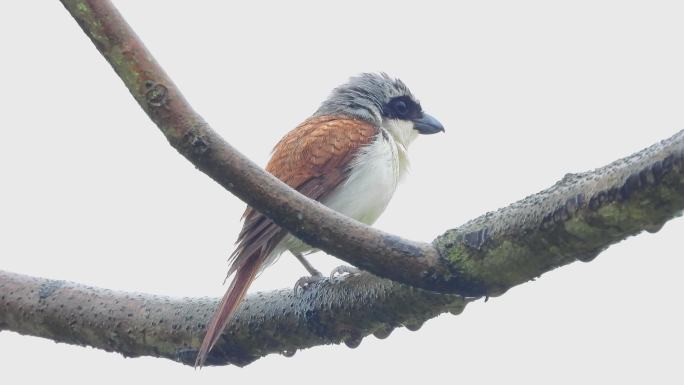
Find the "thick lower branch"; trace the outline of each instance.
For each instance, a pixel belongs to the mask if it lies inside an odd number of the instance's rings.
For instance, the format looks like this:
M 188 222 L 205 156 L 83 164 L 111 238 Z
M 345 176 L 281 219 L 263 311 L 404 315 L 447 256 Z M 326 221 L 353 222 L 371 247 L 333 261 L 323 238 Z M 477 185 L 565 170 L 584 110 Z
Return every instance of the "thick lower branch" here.
M 426 320 L 445 312 L 460 313 L 467 301 L 455 295 L 443 295 L 413 288 L 364 273 L 317 283 L 302 293 L 296 294 L 290 289 L 249 295 L 209 357 L 208 365 L 230 364 L 245 365 L 269 353 L 293 354 L 299 349 L 319 345 L 344 342 L 351 347 L 357 347 L 363 337 L 372 334 L 384 339 L 395 327 L 403 325 L 415 331 Z M 0 328 L 77 345 L 87 345 L 129 356 L 150 356 L 161 357 L 192 365 L 209 319 L 218 299 L 200 298 L 173 298 L 136 293 L 127 293 L 85 286 L 68 282 L 37 278 L 0 271 Z

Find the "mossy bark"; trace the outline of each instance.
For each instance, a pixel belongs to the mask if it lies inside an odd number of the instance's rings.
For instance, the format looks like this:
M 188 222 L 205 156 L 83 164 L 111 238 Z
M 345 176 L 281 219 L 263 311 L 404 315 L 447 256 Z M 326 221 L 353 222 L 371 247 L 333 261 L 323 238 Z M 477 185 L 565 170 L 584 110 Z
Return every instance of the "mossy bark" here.
M 576 260 L 589 261 L 609 246 L 642 231 L 656 232 L 667 221 L 680 214 L 684 208 L 684 170 L 682 164 L 684 153 L 684 130 L 672 137 L 633 155 L 596 170 L 579 174 L 569 174 L 550 188 L 495 212 L 486 214 L 438 237 L 434 243 L 449 262 L 453 275 L 464 281 L 460 294 L 476 296 L 484 295 L 491 296 L 499 295 L 511 287 L 531 279 L 545 272 Z

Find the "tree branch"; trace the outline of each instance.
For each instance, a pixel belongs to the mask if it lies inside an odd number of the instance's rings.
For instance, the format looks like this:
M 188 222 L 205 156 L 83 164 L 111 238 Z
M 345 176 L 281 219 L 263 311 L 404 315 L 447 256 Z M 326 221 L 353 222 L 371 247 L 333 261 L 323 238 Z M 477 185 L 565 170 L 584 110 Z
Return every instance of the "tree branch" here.
M 588 261 L 610 245 L 644 230 L 654 232 L 684 208 L 684 130 L 670 138 L 633 155 L 591 172 L 575 175 L 569 174 L 554 186 L 493 213 L 488 213 L 456 229 L 448 231 L 434 241 L 446 257 L 463 267 L 483 285 L 477 290 L 493 295 L 502 293 L 513 286 L 534 278 L 547 271 L 576 260 Z M 363 273 L 343 279 L 330 279 L 314 284 L 301 295 L 296 295 L 290 289 L 252 295 L 247 298 L 209 358 L 208 364 L 246 364 L 269 353 L 291 354 L 296 350 L 316 345 L 343 342 L 353 347 L 371 333 L 384 337 L 399 324 L 415 329 L 426 320 L 447 311 L 458 314 L 470 299 L 421 290 Z M 150 355 L 192 364 L 207 322 L 216 304 L 216 299 L 173 299 L 166 297 L 116 292 L 69 283 L 0 272 L 0 328 L 74 344 L 89 345 L 129 356 Z
M 579 260 L 588 262 L 611 245 L 644 231 L 657 232 L 668 220 L 680 215 L 684 207 L 684 130 L 673 136 L 639 152 L 598 169 L 580 174 L 566 174 L 562 180 L 545 190 L 492 213 L 488 213 L 440 236 L 433 242 L 460 275 L 471 280 L 466 295 L 500 295 L 510 288 L 557 267 Z
M 134 97 L 167 138 L 171 145 L 199 169 L 245 202 L 273 219 L 276 223 L 310 244 L 372 273 L 415 286 L 450 292 L 458 291 L 459 280 L 446 270 L 445 260 L 441 259 L 435 247 L 428 243 L 411 241 L 377 230 L 331 210 L 324 206 L 303 196 L 252 162 L 222 139 L 192 108 L 109 0 L 60 0 L 116 72 Z
M 232 364 L 242 366 L 270 353 L 293 354 L 299 349 L 319 345 L 344 342 L 351 347 L 358 347 L 363 337 L 373 334 L 380 338 L 386 338 L 395 327 L 402 325 L 416 331 L 424 321 L 445 312 L 460 313 L 467 301 L 458 296 L 432 293 L 364 273 L 317 283 L 299 295 L 291 289 L 249 295 L 208 357 L 207 365 Z M 188 298 L 178 299 L 144 294 L 119 292 L 60 281 L 31 277 L 0 271 L 0 328 L 77 345 L 87 345 L 132 357 L 145 355 L 170 359 L 190 365 L 194 364 L 197 350 L 218 300 L 205 298 Z

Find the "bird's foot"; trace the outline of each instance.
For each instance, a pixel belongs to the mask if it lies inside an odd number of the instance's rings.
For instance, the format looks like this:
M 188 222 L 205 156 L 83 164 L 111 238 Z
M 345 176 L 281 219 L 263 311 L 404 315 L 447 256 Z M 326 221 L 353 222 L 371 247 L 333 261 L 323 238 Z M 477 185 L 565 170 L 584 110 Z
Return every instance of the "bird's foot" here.
M 297 280 L 294 286 L 294 292 L 296 293 L 307 290 L 311 285 L 321 281 L 325 279 L 320 272 L 315 272 L 318 274 L 313 274 L 309 276 L 302 277 Z
M 318 276 L 322 276 L 322 274 L 310 264 L 306 258 L 300 253 L 293 252 L 293 254 L 305 268 L 309 273 L 312 277 Z
M 333 269 L 330 274 L 330 278 L 334 278 L 338 276 L 341 276 L 346 274 L 351 275 L 358 274 L 361 270 L 355 267 L 347 265 L 342 265 Z

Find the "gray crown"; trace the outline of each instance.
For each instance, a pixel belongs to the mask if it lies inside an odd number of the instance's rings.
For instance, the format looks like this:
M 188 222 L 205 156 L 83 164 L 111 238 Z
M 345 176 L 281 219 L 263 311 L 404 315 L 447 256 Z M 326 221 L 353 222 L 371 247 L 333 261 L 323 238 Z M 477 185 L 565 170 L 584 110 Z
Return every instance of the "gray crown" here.
M 383 108 L 393 97 L 406 96 L 414 100 L 413 96 L 408 88 L 401 80 L 392 78 L 384 73 L 363 73 L 353 77 L 346 83 L 335 88 L 315 113 L 314 116 L 331 115 L 345 115 L 369 121 L 377 126 L 381 126 Z

